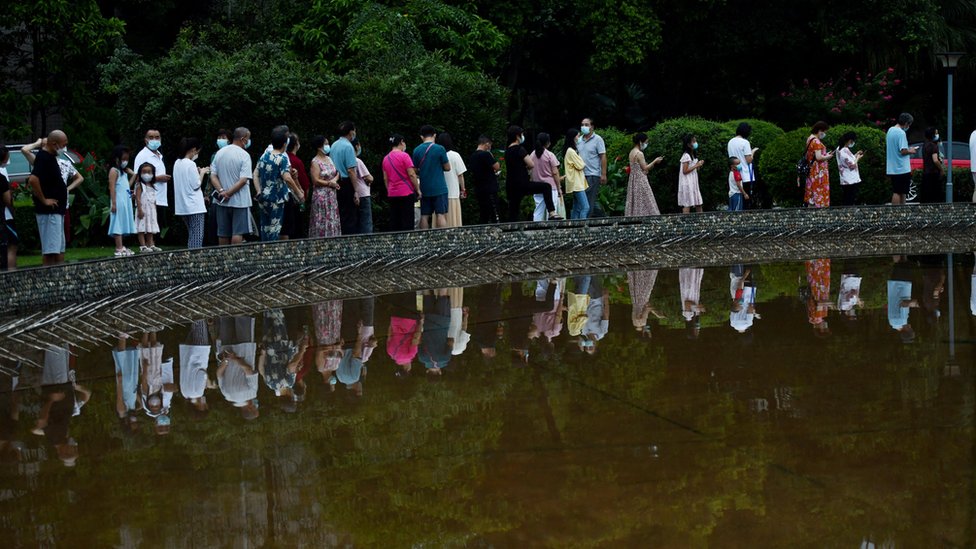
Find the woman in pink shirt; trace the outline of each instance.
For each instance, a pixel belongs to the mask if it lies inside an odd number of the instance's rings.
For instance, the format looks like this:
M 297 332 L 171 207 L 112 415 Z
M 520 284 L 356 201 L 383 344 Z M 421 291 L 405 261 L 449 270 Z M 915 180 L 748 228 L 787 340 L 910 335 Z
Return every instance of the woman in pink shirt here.
M 549 183 L 552 188 L 552 202 L 558 205 L 562 201 L 561 188 L 562 190 L 561 179 L 558 168 L 560 164 L 557 158 L 549 149 L 552 140 L 548 133 L 542 132 L 537 135 L 534 153 L 536 157 L 531 172 L 531 180 Z M 542 193 L 534 195 L 536 206 L 533 215 L 533 221 L 543 221 L 549 219 Z
M 394 231 L 405 231 L 414 229 L 414 203 L 420 198 L 419 181 L 411 156 L 405 152 L 406 144 L 403 136 L 398 134 L 392 134 L 388 141 L 392 151 L 382 160 L 382 166 L 384 181 L 390 203 L 391 224 Z
M 416 294 L 411 292 L 396 295 L 392 297 L 395 312 L 391 316 L 386 349 L 387 353 L 400 369 L 397 373 L 398 376 L 410 374 L 413 359 L 417 356 L 423 329 L 424 319 L 422 314 L 417 311 Z

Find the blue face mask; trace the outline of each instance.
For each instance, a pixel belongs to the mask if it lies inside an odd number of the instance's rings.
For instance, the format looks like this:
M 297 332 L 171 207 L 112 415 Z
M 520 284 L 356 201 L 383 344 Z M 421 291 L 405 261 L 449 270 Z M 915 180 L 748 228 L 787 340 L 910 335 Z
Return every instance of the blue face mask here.
M 584 136 L 589 135 L 590 131 L 591 133 L 591 128 L 588 126 L 581 126 L 580 130 L 582 135 Z
M 696 142 L 692 143 L 692 149 L 694 150 L 698 150 L 699 146 L 700 145 Z
M 161 140 L 149 140 L 147 144 L 147 146 L 150 150 L 154 152 L 158 150 L 160 148 L 161 144 Z
M 322 148 L 322 152 L 327 155 L 330 154 L 331 148 L 332 147 L 328 144 L 325 144 Z
M 246 149 L 250 148 L 251 144 L 251 139 L 249 138 L 246 142 L 244 146 L 245 150 Z
M 519 144 L 524 143 L 525 139 L 524 135 L 523 135 L 519 137 Z
M 933 140 L 936 142 L 940 141 L 940 135 L 938 134 L 936 134 Z
M 216 140 L 216 146 L 217 146 L 219 150 L 228 145 L 228 140 L 223 138 L 221 138 Z

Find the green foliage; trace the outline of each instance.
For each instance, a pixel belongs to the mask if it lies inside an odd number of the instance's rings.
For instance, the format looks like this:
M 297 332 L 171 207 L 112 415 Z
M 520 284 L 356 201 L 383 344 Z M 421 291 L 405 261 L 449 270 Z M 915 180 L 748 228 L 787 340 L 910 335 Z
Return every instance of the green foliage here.
M 787 91 L 781 92 L 779 100 L 781 111 L 791 120 L 798 124 L 811 124 L 819 119 L 833 123 L 864 124 L 879 128 L 892 124 L 899 110 L 899 102 L 894 100 L 896 94 L 904 89 L 903 81 L 891 66 L 876 73 L 867 72 L 863 73 L 846 69 L 839 75 L 820 83 L 811 83 L 807 78 L 799 85 L 791 83 Z
M 637 65 L 645 61 L 649 52 L 656 50 L 661 42 L 661 22 L 647 4 L 634 0 L 604 0 L 596 3 L 584 2 L 574 8 L 584 14 L 583 23 L 590 26 L 593 49 L 590 62 L 595 70 L 604 71 L 620 67 Z
M 769 145 L 759 161 L 759 169 L 776 204 L 780 206 L 797 206 L 802 203 L 803 193 L 802 186 L 798 186 L 795 168 L 797 162 L 804 152 L 809 130 L 805 128 L 800 128 L 785 134 Z M 859 191 L 859 202 L 867 204 L 877 204 L 886 203 L 891 197 L 890 186 L 885 176 L 885 133 L 869 126 L 857 126 L 841 125 L 829 129 L 824 143 L 830 151 L 837 146 L 840 136 L 849 131 L 853 131 L 858 135 L 855 150 L 865 150 L 865 155 L 859 164 L 862 182 Z M 830 172 L 832 204 L 839 204 L 841 193 L 836 162 L 831 160 Z

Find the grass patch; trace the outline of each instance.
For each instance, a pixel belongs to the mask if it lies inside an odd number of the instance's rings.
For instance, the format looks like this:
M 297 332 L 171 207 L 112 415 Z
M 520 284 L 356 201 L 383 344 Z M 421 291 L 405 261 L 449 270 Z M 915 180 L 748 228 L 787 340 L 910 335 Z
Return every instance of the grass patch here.
M 65 262 L 67 263 L 99 259 L 114 258 L 115 246 L 102 246 L 100 247 L 89 247 L 67 248 L 65 254 Z M 37 267 L 42 265 L 42 255 L 35 252 L 30 252 L 26 254 L 18 254 L 17 263 L 19 268 Z M 179 248 L 176 247 L 169 247 L 161 246 L 165 251 Z M 138 246 L 134 246 L 137 256 L 138 254 Z M 132 249 L 133 245 L 128 247 Z

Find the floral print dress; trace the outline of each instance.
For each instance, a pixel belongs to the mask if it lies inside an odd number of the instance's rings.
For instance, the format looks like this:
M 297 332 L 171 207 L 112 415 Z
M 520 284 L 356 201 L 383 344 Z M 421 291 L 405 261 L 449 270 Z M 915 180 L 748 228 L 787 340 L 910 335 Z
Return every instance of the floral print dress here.
M 309 237 L 314 238 L 340 236 L 341 228 L 336 193 L 336 189 L 315 185 L 313 181 L 314 190 L 312 196 L 310 215 Z M 337 170 L 331 161 L 325 162 L 316 157 L 312 161 L 318 165 L 322 178 L 331 179 L 336 176 Z
M 827 304 L 830 300 L 830 259 L 806 260 L 805 267 L 810 293 L 807 305 L 808 320 L 811 325 L 821 325 L 826 319 L 828 311 Z
M 257 169 L 261 183 L 261 191 L 258 196 L 260 204 L 260 236 L 262 241 L 275 241 L 279 240 L 286 201 L 290 191 L 282 176 L 289 172 L 290 166 L 287 154 L 269 151 L 264 153 L 258 163 Z
M 645 216 L 660 215 L 660 211 L 657 204 L 647 175 L 641 167 L 639 162 L 634 161 L 630 163 L 630 172 L 628 184 L 628 188 L 625 205 L 625 216 Z
M 822 155 L 826 153 L 826 148 L 818 138 L 814 137 L 809 143 L 807 153 L 807 158 L 811 163 L 810 172 L 806 180 L 804 199 L 805 204 L 811 207 L 818 208 L 829 207 L 830 203 L 829 175 L 828 160 L 816 160 L 816 152 L 820 151 Z

